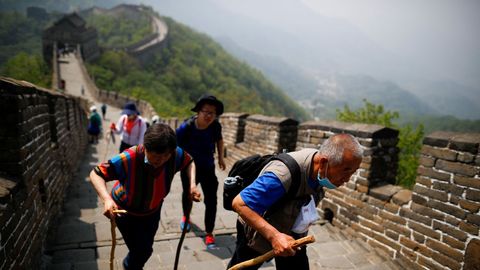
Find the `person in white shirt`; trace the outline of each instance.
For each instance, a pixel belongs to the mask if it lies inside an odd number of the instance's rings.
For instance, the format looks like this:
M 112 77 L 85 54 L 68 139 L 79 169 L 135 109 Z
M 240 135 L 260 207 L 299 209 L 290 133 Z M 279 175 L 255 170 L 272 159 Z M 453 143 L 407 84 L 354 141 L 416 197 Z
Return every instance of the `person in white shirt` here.
M 143 118 L 139 116 L 140 114 L 136 107 L 135 103 L 131 102 L 127 102 L 125 105 L 121 116 L 117 122 L 117 124 L 113 123 L 111 124 L 110 128 L 114 133 L 122 135 L 121 136 L 120 153 L 129 148 L 135 145 L 143 144 L 144 136 L 147 126 L 146 122 Z

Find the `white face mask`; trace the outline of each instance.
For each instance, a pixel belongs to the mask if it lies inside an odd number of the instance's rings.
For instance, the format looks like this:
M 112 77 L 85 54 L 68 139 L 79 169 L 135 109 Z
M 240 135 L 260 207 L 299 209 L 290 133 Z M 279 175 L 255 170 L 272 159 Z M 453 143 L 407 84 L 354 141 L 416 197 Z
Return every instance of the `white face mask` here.
M 333 184 L 330 181 L 327 176 L 328 166 L 328 161 L 327 163 L 325 173 L 325 177 L 323 178 L 320 177 L 320 169 L 318 172 L 317 176 L 317 180 L 320 185 L 329 189 L 336 189 L 337 187 Z

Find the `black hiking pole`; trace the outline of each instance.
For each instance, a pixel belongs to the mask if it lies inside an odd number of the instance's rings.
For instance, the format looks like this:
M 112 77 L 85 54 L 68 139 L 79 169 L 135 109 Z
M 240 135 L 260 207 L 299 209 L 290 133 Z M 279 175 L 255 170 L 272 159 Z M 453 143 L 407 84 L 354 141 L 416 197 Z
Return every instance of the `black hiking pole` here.
M 192 205 L 193 203 L 191 199 L 189 198 L 185 215 L 185 224 L 183 227 L 181 235 L 176 251 L 174 266 L 174 270 L 177 270 L 178 266 L 181 249 L 185 236 L 187 232 L 188 228 L 187 224 L 189 223 L 189 219 L 190 213 L 192 209 Z

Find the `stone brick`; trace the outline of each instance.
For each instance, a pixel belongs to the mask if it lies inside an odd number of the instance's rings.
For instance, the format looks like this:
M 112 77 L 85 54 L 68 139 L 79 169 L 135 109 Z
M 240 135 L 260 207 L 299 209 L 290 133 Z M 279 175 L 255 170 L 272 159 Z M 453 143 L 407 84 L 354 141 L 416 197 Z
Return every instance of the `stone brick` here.
M 411 250 L 404 247 L 402 247 L 400 251 L 400 253 L 407 257 L 408 259 L 408 260 L 412 261 L 416 261 L 417 259 L 417 253 Z
M 427 216 L 434 219 L 443 220 L 445 216 L 443 213 L 439 212 L 427 207 L 414 203 L 411 204 L 411 209 L 418 214 L 423 216 Z
M 369 237 L 372 237 L 373 235 L 373 231 L 370 230 L 363 226 L 358 223 L 352 223 L 351 225 L 352 229 L 365 235 Z
M 475 225 L 463 222 L 460 222 L 460 224 L 459 229 L 473 235 L 478 235 L 479 233 L 479 227 Z
M 442 147 L 447 147 L 449 143 L 451 137 L 452 137 L 459 134 L 454 132 L 440 131 L 436 131 L 424 137 L 423 144 L 426 145 Z
M 426 241 L 426 246 L 430 247 L 430 248 L 443 254 L 453 259 L 458 262 L 461 262 L 463 258 L 463 253 L 458 250 L 453 248 L 448 245 L 432 239 L 427 238 Z
M 398 224 L 404 225 L 406 224 L 406 220 L 403 218 L 397 215 L 394 215 L 384 210 L 380 210 L 382 211 L 379 211 L 379 216 L 384 219 L 387 219 Z
M 465 254 L 464 258 L 464 270 L 477 270 L 479 269 L 480 261 L 480 255 L 479 257 L 480 251 L 480 239 L 472 239 L 468 244 Z
M 410 249 L 416 252 L 418 252 L 424 255 L 424 256 L 431 257 L 433 253 L 431 249 L 431 248 L 426 245 L 421 244 L 405 237 L 401 236 L 400 237 L 400 244 L 401 244 Z
M 454 136 L 451 139 L 449 146 L 450 149 L 467 152 L 469 152 L 473 154 L 477 154 L 478 152 L 480 140 L 480 133 L 459 133 Z
M 435 239 L 440 239 L 441 234 L 432 229 L 414 221 L 410 220 L 407 224 L 409 228 L 413 230 Z
M 376 248 L 387 254 L 391 257 L 393 257 L 395 254 L 395 252 L 389 248 L 384 244 L 383 244 L 375 239 L 369 239 L 368 238 L 367 243 L 374 248 Z
M 436 170 L 437 169 L 459 174 L 471 177 L 475 176 L 480 171 L 474 166 L 456 162 L 445 161 L 443 160 L 438 160 L 435 165 Z
M 400 213 L 399 212 L 400 207 L 397 205 L 390 203 L 386 203 L 385 206 L 384 210 L 386 210 L 391 213 L 396 214 Z
M 384 233 L 384 227 L 376 223 L 372 222 L 369 220 L 361 220 L 360 223 L 361 225 L 371 229 L 380 233 Z
M 393 241 L 389 239 L 383 235 L 378 234 L 374 234 L 373 237 L 374 239 L 387 246 L 395 250 L 400 251 L 401 247 L 396 241 Z
M 438 190 L 445 191 L 453 194 L 458 196 L 462 194 L 464 190 L 465 189 L 456 185 L 444 182 L 436 181 L 434 181 L 432 187 L 433 189 Z
M 417 194 L 413 193 L 412 196 L 412 202 L 414 202 L 418 204 L 426 206 L 428 202 L 427 199 Z
M 468 237 L 468 234 L 465 232 L 459 230 L 452 226 L 434 220 L 433 223 L 433 229 L 435 230 L 439 230 L 459 240 L 460 241 L 465 242 Z
M 407 237 L 410 237 L 411 235 L 411 231 L 408 227 L 401 225 L 399 225 L 395 223 L 390 221 L 387 221 L 382 225 L 386 228 L 384 229 L 389 229 L 403 235 Z
M 414 231 L 412 235 L 414 240 L 421 244 L 424 243 L 426 238 L 425 237 L 425 236 L 419 233 L 415 232 Z
M 413 191 L 413 192 L 426 196 L 430 198 L 436 199 L 441 201 L 446 202 L 448 201 L 448 195 L 447 193 L 436 190 L 435 190 L 418 185 L 415 185 Z
M 356 186 L 356 190 L 363 193 L 368 193 L 369 189 L 368 186 L 360 184 L 357 184 Z
M 423 145 L 421 150 L 421 154 L 428 156 L 431 156 L 435 158 L 439 158 L 444 160 L 455 161 L 457 157 L 457 152 L 453 151 L 449 149 L 441 148 L 434 147 L 426 145 Z
M 453 226 L 458 227 L 461 220 L 457 218 L 450 215 L 446 215 L 444 221 L 449 224 Z
M 457 160 L 464 163 L 472 163 L 474 161 L 475 157 L 474 155 L 469 153 L 463 152 L 461 153 L 459 153 L 457 157 Z
M 455 175 L 454 178 L 454 183 L 458 185 L 479 189 L 480 189 L 480 178 L 466 177 L 459 175 Z
M 435 270 L 445 270 L 445 268 L 444 266 L 439 264 L 432 259 L 419 256 L 418 260 L 418 264 L 424 266 L 428 269 Z M 421 268 L 424 269 L 426 268 Z
M 435 158 L 429 157 L 430 156 L 421 155 L 419 160 L 419 164 L 425 167 L 429 167 L 429 168 L 433 167 L 435 162 Z
M 460 250 L 464 250 L 465 248 L 465 242 L 460 241 L 448 235 L 444 234 L 443 236 L 442 234 L 442 241 L 446 244 L 456 249 Z
M 476 214 L 468 214 L 467 217 L 467 221 L 470 223 L 474 224 L 478 226 L 480 226 L 480 215 Z
M 462 209 L 452 205 L 434 200 L 430 200 L 427 204 L 431 207 L 446 213 L 454 216 L 458 218 L 463 219 L 465 218 L 466 214 Z
M 420 215 L 409 209 L 403 208 L 400 211 L 400 216 L 404 217 L 407 219 L 416 221 L 424 224 L 428 226 L 431 226 L 432 223 L 432 219 L 428 217 Z
M 440 253 L 435 253 L 432 258 L 439 263 L 453 270 L 460 270 L 461 268 L 461 264 L 457 261 L 447 256 Z
M 385 235 L 390 239 L 395 240 L 393 241 L 398 241 L 399 237 L 400 234 L 391 230 L 385 230 Z
M 396 204 L 401 206 L 402 205 L 408 204 L 412 199 L 412 191 L 405 189 L 403 189 L 399 191 L 394 195 L 393 196 L 391 201 Z
M 451 175 L 450 173 L 440 172 L 433 169 L 435 168 L 428 168 L 421 166 L 419 166 L 417 170 L 417 174 L 421 176 L 424 176 L 439 180 L 444 181 L 450 181 Z
M 466 199 L 475 201 L 479 201 L 480 203 L 480 190 L 468 189 L 467 188 L 466 195 Z

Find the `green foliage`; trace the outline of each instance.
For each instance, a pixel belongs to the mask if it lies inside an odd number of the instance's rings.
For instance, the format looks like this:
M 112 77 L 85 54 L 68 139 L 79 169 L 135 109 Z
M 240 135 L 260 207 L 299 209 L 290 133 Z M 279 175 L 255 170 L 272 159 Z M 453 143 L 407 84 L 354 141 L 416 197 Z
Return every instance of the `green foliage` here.
M 39 55 L 29 55 L 23 52 L 21 52 L 12 58 L 10 58 L 2 69 L 2 75 L 20 80 L 24 80 L 43 87 L 49 88 L 51 83 L 51 76 L 50 71 L 43 60 Z
M 377 124 L 392 128 L 399 129 L 399 140 L 398 147 L 400 151 L 399 154 L 399 160 L 396 180 L 396 184 L 411 189 L 415 183 L 416 173 L 419 163 L 420 152 L 424 135 L 424 129 L 422 124 L 418 125 L 414 130 L 409 124 L 402 127 L 398 126 L 392 121 L 399 118 L 399 113 L 397 112 L 385 111 L 382 105 L 376 105 L 371 103 L 364 99 L 364 107 L 353 112 L 346 104 L 343 111 L 337 109 L 337 119 L 341 121 L 373 124 Z
M 100 88 L 119 92 L 148 100 L 162 117 L 186 117 L 192 113 L 190 109 L 200 95 L 209 92 L 224 102 L 226 111 L 257 113 L 269 115 L 286 116 L 301 120 L 309 119 L 307 113 L 271 83 L 258 71 L 237 60 L 225 52 L 220 46 L 205 35 L 197 33 L 185 26 L 179 24 L 168 18 L 163 18 L 169 26 L 169 36 L 168 45 L 153 56 L 148 63 L 142 66 L 133 58 L 126 53 L 110 51 L 105 53 L 94 63 L 87 66 L 90 74 L 94 76 L 97 84 Z
M 105 47 L 113 47 L 128 46 L 140 41 L 145 37 L 152 33 L 152 29 L 149 18 L 146 14 L 137 18 L 133 19 L 126 17 L 90 14 L 84 18 L 86 19 L 87 25 L 92 26 L 97 29 L 99 36 L 99 45 Z

